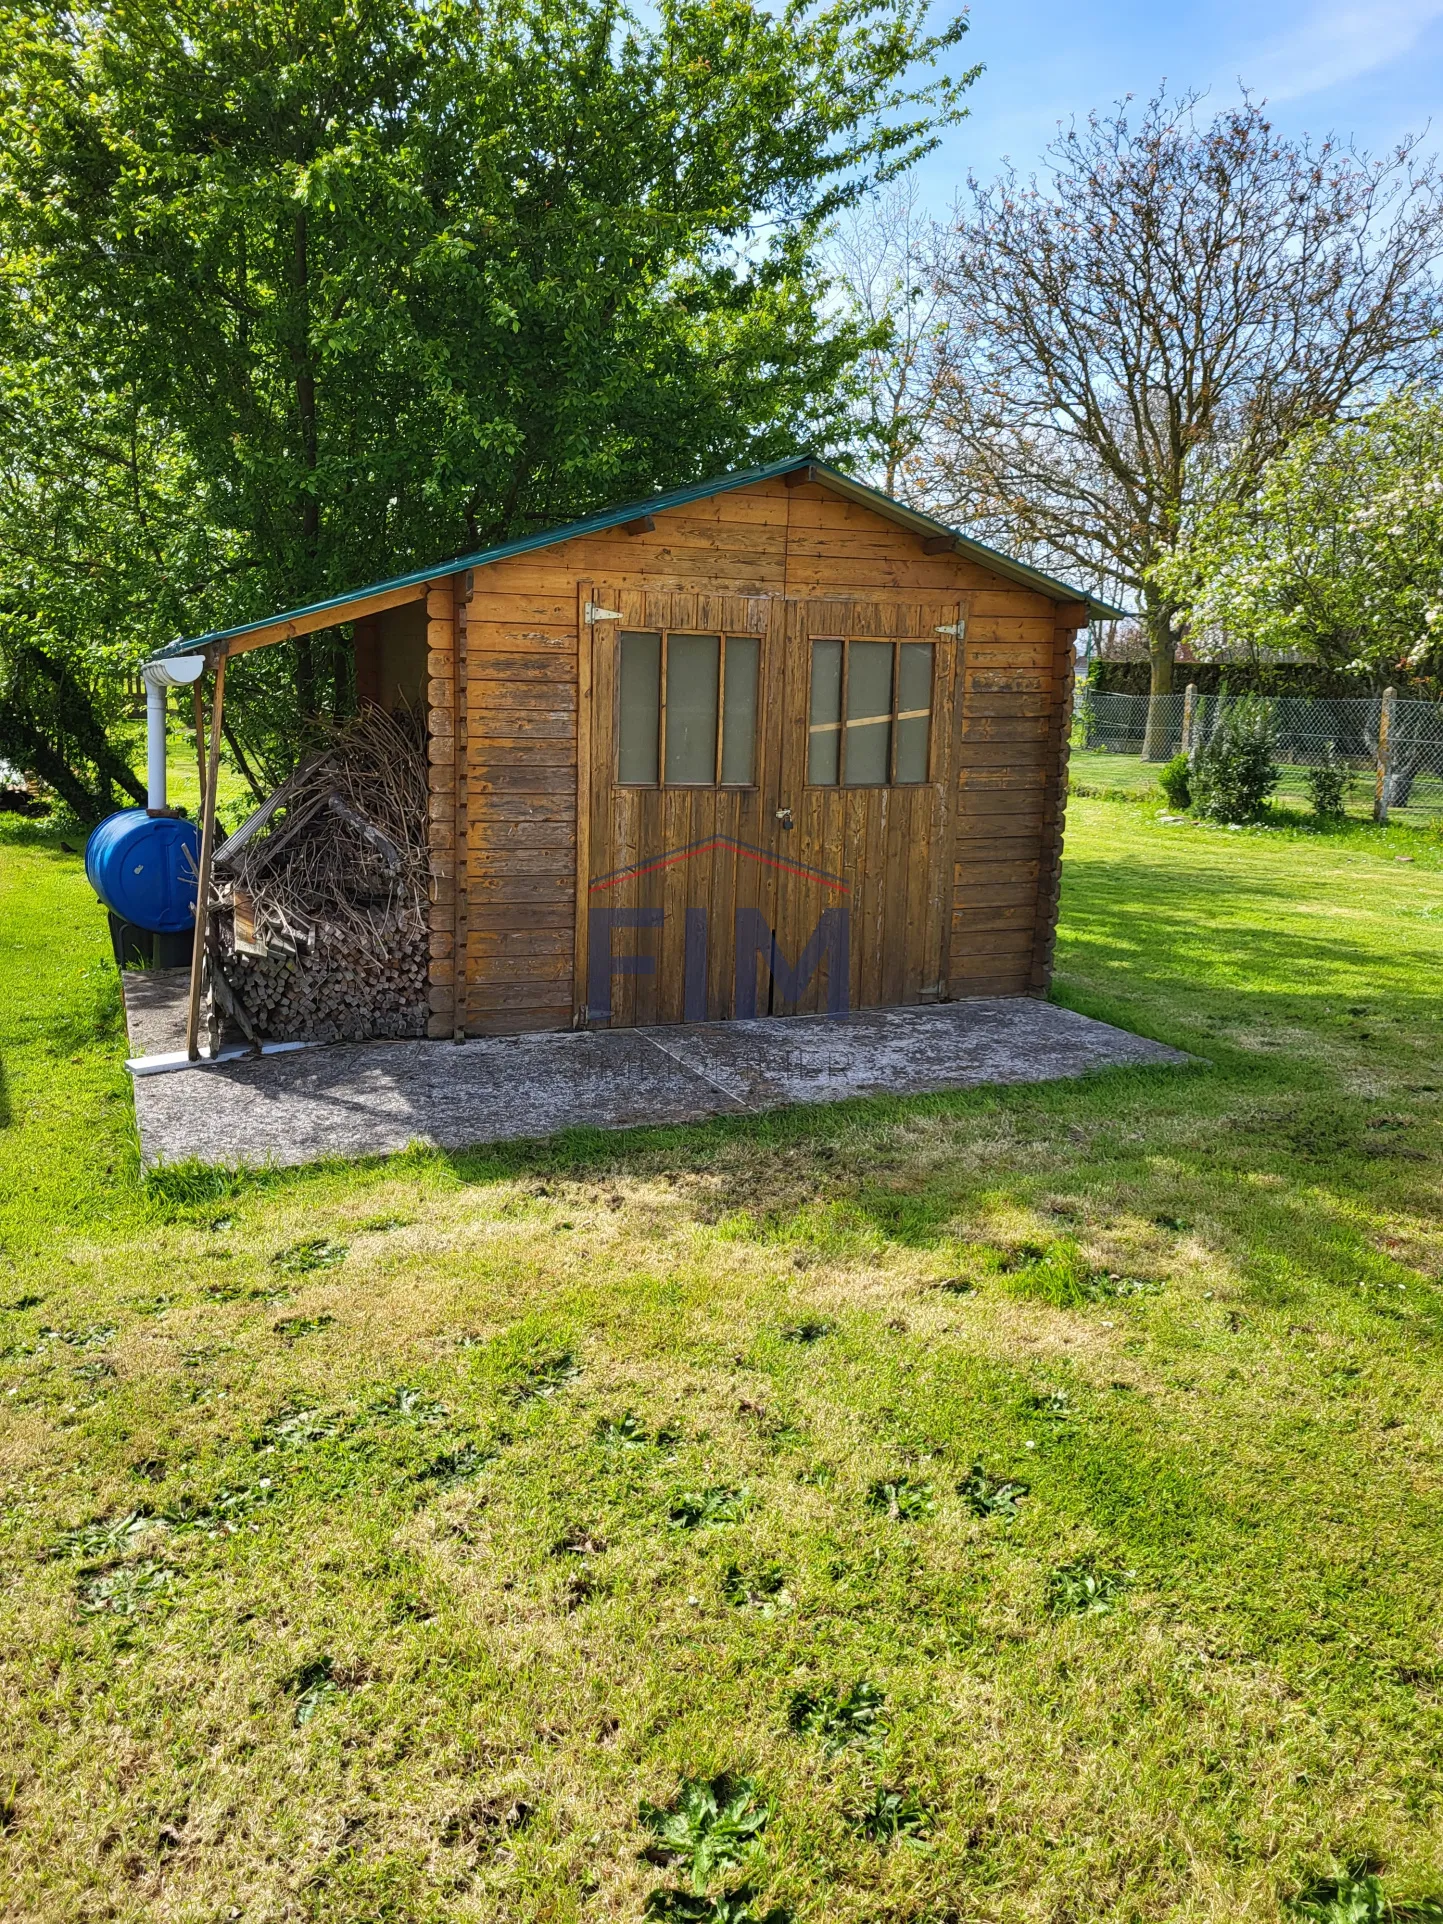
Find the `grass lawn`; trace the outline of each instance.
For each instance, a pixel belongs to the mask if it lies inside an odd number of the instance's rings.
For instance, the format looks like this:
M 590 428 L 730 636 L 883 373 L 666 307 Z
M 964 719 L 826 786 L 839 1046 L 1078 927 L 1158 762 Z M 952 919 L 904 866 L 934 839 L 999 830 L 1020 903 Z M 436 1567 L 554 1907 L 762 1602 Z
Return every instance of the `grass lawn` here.
M 1372 1865 L 1401 1918 L 1443 1893 L 1443 1231 L 1441 1224 L 1443 841 L 1419 831 L 1169 828 L 1138 804 L 1078 798 L 1070 816 L 1057 996 L 1204 1056 L 1211 1066 L 831 1110 L 240 1179 L 191 1168 L 139 1184 L 113 971 L 78 861 L 32 825 L 0 845 L 0 1524 L 3 1528 L 0 1915 L 13 1920 L 598 1920 L 667 1917 L 891 1924 L 1282 1919 L 1311 1890 L 1313 1917 L 1383 1918 L 1375 1887 L 1329 1906 L 1325 1880 Z
M 1157 780 L 1162 763 L 1145 761 L 1138 755 L 1083 749 L 1074 744 L 1069 762 L 1072 792 L 1095 797 L 1149 801 L 1157 807 L 1164 799 Z M 1443 776 L 1426 768 L 1412 784 L 1408 806 L 1392 810 L 1397 824 L 1430 829 L 1443 822 Z M 1281 816 L 1311 814 L 1307 783 L 1308 769 L 1298 764 L 1282 763 L 1272 799 L 1274 811 Z M 1371 821 L 1375 787 L 1367 770 L 1356 770 L 1345 804 L 1350 820 Z

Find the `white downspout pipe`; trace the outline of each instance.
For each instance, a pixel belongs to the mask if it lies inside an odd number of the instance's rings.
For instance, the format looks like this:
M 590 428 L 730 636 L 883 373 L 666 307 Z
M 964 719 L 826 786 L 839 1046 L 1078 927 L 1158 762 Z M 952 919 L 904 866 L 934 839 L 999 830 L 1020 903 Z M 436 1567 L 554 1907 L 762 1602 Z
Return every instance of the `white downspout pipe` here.
M 167 810 L 166 692 L 169 687 L 190 685 L 198 680 L 206 665 L 203 655 L 148 662 L 142 670 L 146 691 L 147 747 L 147 810 L 154 815 Z

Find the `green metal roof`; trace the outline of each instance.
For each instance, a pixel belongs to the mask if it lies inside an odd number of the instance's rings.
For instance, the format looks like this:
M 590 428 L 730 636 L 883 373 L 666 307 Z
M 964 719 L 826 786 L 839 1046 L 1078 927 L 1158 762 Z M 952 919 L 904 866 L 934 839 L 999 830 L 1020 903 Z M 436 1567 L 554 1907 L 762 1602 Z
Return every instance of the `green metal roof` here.
M 368 596 L 437 580 L 558 543 L 613 528 L 633 520 L 784 475 L 804 467 L 813 469 L 833 490 L 921 536 L 948 536 L 955 544 L 955 551 L 1011 580 L 1058 600 L 1086 602 L 1093 619 L 1124 619 L 1126 611 L 999 552 L 809 456 L 798 455 L 769 465 L 738 471 L 607 510 L 468 555 L 459 556 L 254 621 L 176 641 L 159 650 L 151 659 L 159 660 L 202 650 L 283 621 L 295 621 L 335 609 L 338 622 L 345 620 L 345 607 Z

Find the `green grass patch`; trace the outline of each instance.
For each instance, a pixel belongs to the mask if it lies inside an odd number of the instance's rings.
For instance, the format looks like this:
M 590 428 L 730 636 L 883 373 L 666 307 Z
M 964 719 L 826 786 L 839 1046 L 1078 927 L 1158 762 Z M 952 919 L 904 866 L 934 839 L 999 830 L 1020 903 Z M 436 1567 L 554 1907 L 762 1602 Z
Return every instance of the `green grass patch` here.
M 1443 1227 L 1443 840 L 1412 829 L 1169 826 L 1148 806 L 1073 798 L 1056 997 L 1179 1046 L 1195 1066 L 635 1131 L 274 1172 L 175 1166 L 140 1180 L 105 923 L 56 832 L 0 826 L 0 1672 L 5 1734 L 0 1861 L 15 1916 L 312 1920 L 700 1919 L 805 1924 L 1427 1918 L 1443 1899 L 1443 1536 Z

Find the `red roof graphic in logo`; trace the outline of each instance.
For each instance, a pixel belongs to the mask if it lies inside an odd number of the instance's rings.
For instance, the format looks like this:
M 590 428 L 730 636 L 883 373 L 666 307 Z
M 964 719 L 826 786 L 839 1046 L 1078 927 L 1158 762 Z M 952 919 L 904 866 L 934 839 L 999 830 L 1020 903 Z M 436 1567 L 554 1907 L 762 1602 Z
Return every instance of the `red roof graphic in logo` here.
M 589 886 L 592 894 L 608 891 L 633 878 L 663 871 L 712 852 L 731 852 L 764 867 L 795 877 L 816 882 L 845 895 L 850 894 L 850 883 L 822 869 L 794 861 L 726 835 L 715 835 L 691 844 L 665 851 L 594 879 Z

